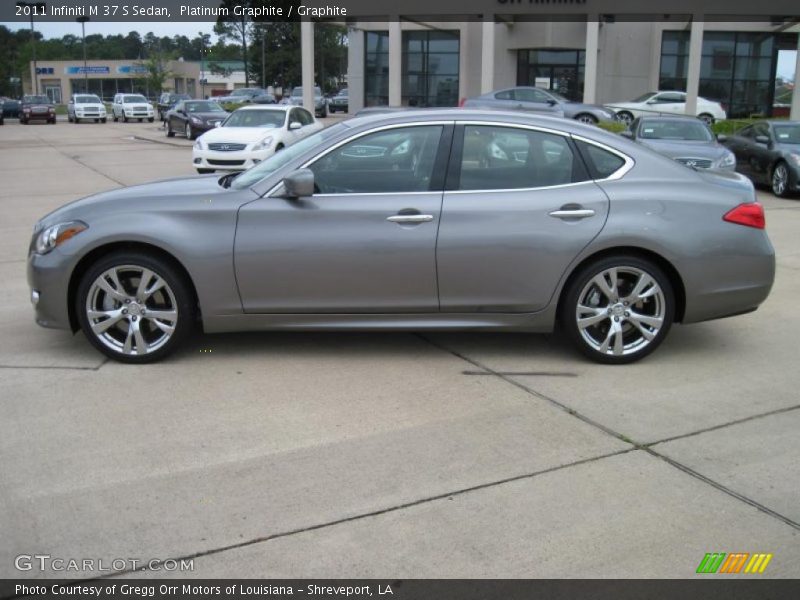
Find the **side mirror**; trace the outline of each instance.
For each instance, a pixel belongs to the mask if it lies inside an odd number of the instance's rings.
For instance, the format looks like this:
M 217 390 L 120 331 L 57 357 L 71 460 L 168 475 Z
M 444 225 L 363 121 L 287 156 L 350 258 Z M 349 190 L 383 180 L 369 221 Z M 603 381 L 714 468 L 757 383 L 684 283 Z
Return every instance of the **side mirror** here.
M 651 105 L 658 103 L 656 99 L 651 99 L 646 102 L 646 104 Z
M 755 139 L 756 143 L 766 145 L 768 145 L 770 140 L 768 136 L 762 135 L 757 135 Z
M 633 140 L 634 139 L 634 135 L 632 131 L 628 130 L 624 130 L 619 133 L 622 137 Z
M 547 104 L 551 106 L 553 106 L 557 104 L 557 101 L 553 99 L 549 99 L 548 101 L 547 99 Z
M 727 135 L 723 134 L 717 134 L 716 138 L 718 142 L 725 142 L 727 139 Z
M 302 126 L 301 122 L 294 121 L 289 124 L 289 130 L 296 130 L 301 128 Z
M 299 169 L 284 178 L 283 182 L 284 188 L 284 192 L 283 197 L 294 199 L 304 197 L 308 197 L 313 195 L 315 186 L 314 177 L 314 173 L 309 169 Z

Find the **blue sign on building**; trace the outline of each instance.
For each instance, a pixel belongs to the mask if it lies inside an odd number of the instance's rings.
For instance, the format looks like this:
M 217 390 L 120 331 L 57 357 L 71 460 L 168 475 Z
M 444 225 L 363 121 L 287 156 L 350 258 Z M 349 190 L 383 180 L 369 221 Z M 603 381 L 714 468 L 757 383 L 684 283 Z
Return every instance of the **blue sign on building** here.
M 117 72 L 121 74 L 142 74 L 147 73 L 147 68 L 142 65 L 124 65 L 117 67 Z
M 54 68 L 52 67 L 37 67 L 36 70 L 36 74 L 38 75 L 47 74 L 45 75 L 50 75 L 54 74 Z
M 107 66 L 89 66 L 85 67 L 81 66 L 69 66 L 65 68 L 65 74 L 109 74 L 111 69 Z

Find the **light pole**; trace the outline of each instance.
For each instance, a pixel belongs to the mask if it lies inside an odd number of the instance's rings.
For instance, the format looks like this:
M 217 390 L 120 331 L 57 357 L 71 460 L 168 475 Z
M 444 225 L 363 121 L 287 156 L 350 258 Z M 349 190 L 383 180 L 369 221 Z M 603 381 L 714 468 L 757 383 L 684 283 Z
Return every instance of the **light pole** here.
M 91 19 L 86 16 L 81 16 L 76 18 L 76 21 L 80 23 L 82 27 L 82 42 L 83 50 L 84 72 L 85 86 L 84 93 L 89 94 L 88 83 L 88 71 L 86 50 L 85 31 L 85 23 Z
M 205 36 L 203 32 L 199 32 L 201 45 L 201 97 L 205 100 L 205 85 L 206 81 L 205 70 L 205 64 L 204 60 L 205 56 Z
M 21 1 L 16 3 L 16 6 L 25 9 L 27 8 L 30 19 L 32 44 L 32 48 L 34 69 L 34 92 L 37 96 L 39 92 L 38 83 L 38 67 L 36 55 L 36 41 L 33 18 L 35 14 L 39 14 L 40 9 L 43 12 L 46 6 L 44 3 L 30 3 Z

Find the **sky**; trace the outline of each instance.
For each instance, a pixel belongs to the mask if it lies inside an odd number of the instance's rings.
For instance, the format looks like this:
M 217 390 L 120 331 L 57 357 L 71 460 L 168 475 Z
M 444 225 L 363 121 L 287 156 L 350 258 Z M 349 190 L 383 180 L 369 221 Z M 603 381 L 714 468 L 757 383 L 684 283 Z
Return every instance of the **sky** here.
M 213 32 L 213 22 L 113 22 L 93 23 L 91 21 L 86 24 L 86 35 L 100 33 L 107 35 L 126 34 L 132 31 L 138 31 L 142 36 L 151 31 L 158 37 L 180 35 L 184 35 L 190 38 L 198 36 L 200 32 L 211 34 L 213 42 L 217 39 Z M 81 32 L 80 24 L 71 22 L 38 22 L 33 26 L 46 38 L 59 38 L 67 34 L 71 34 L 80 36 Z M 29 23 L 6 22 L 1 24 L 12 30 L 30 27 Z

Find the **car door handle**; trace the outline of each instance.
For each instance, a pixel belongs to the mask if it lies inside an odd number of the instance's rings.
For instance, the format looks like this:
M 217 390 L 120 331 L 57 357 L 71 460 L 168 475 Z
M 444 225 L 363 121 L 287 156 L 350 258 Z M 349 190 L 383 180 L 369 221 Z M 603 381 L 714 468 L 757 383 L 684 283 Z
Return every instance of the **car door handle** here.
M 403 224 L 412 223 L 420 223 L 433 221 L 433 215 L 423 214 L 409 214 L 407 215 L 394 215 L 387 218 L 386 220 L 390 222 Z
M 581 219 L 591 217 L 595 215 L 595 211 L 593 209 L 575 208 L 562 208 L 563 209 L 556 210 L 549 213 L 549 216 L 562 219 Z

